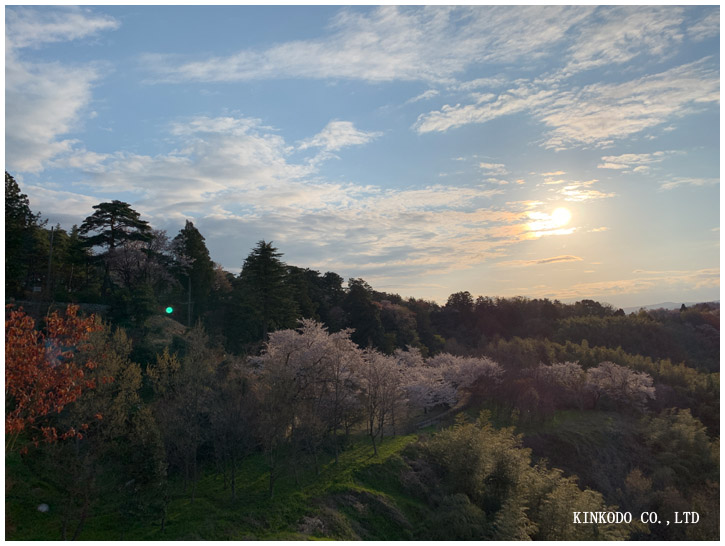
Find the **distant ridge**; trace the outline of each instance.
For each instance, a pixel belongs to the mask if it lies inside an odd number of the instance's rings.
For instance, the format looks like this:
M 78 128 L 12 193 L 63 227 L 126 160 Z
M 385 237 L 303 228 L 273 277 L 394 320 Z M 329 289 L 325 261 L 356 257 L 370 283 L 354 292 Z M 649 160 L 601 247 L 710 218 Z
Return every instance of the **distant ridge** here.
M 715 303 L 719 304 L 719 300 L 708 302 L 666 302 L 641 306 L 627 307 L 622 308 L 625 313 L 628 314 L 633 312 L 637 312 L 641 309 L 649 310 L 660 309 L 672 310 L 673 309 L 679 309 L 683 303 L 688 307 L 695 305 L 699 303 Z

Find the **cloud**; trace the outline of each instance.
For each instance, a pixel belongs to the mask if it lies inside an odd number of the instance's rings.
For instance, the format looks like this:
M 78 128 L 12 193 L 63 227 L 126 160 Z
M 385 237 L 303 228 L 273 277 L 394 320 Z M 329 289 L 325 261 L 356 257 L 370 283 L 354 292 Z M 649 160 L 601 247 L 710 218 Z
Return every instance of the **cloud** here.
M 439 95 L 440 91 L 433 89 L 428 89 L 422 93 L 408 100 L 407 100 L 405 104 L 411 104 L 423 100 L 427 100 Z
M 570 59 L 563 71 L 566 75 L 607 65 L 628 63 L 640 55 L 661 56 L 675 47 L 684 39 L 680 27 L 684 19 L 684 10 L 674 6 L 660 7 L 628 7 L 603 8 L 579 27 L 579 36 L 569 49 Z
M 80 150 L 66 158 L 69 164 L 90 166 L 74 182 L 74 193 L 49 190 L 33 185 L 28 192 L 33 203 L 37 200 L 50 220 L 77 224 L 90 213 L 92 204 L 121 196 L 157 228 L 175 231 L 190 217 L 207 238 L 213 257 L 227 268 L 237 267 L 257 239 L 274 240 L 291 264 L 334 270 L 341 274 L 370 277 L 370 281 L 428 275 L 469 268 L 498 257 L 511 246 L 532 238 L 531 214 L 543 203 L 525 202 L 495 206 L 491 199 L 504 192 L 480 186 L 432 185 L 393 189 L 343 182 L 321 181 L 315 167 L 304 156 L 305 151 L 314 155 L 315 150 L 298 150 L 257 119 L 238 117 L 199 117 L 174 122 L 168 132 L 174 152 L 153 156 L 121 152 L 103 155 Z
M 355 128 L 353 123 L 349 121 L 331 121 L 327 125 L 320 133 L 309 139 L 302 141 L 298 148 L 304 150 L 312 147 L 321 149 L 329 152 L 336 151 L 344 147 L 365 144 L 382 135 L 382 132 L 369 132 L 361 131 Z
M 682 186 L 700 186 L 715 185 L 720 183 L 720 178 L 707 178 L 685 177 L 677 177 L 661 184 L 661 189 L 666 190 L 670 190 Z
M 159 54 L 148 54 L 142 59 L 156 81 L 173 82 L 195 81 L 202 82 L 224 82 L 279 78 L 352 79 L 376 82 L 399 80 L 454 83 L 454 78 L 472 64 L 486 62 L 502 63 L 547 56 L 552 45 L 565 38 L 568 30 L 593 11 L 591 7 L 560 7 L 530 6 L 513 9 L 505 6 L 450 7 L 446 6 L 406 7 L 384 6 L 372 10 L 342 9 L 333 20 L 327 36 L 319 39 L 301 40 L 279 43 L 266 49 L 242 50 L 231 55 L 190 61 Z
M 700 41 L 718 36 L 720 33 L 720 12 L 719 7 L 714 7 L 706 15 L 687 28 L 687 33 L 690 38 L 695 41 Z
M 496 76 L 492 77 L 478 78 L 474 80 L 466 81 L 455 84 L 452 87 L 457 90 L 462 91 L 470 91 L 481 88 L 498 88 L 508 84 L 509 80 L 503 76 Z
M 616 193 L 607 193 L 591 188 L 598 180 L 592 180 L 590 181 L 569 183 L 569 184 L 556 190 L 557 193 L 563 197 L 566 201 L 577 202 L 614 197 Z
M 504 175 L 509 173 L 504 164 L 497 163 L 493 163 L 481 162 L 478 166 L 483 170 L 492 175 Z
M 54 64 L 33 64 L 21 62 L 12 57 L 6 59 L 6 118 L 5 122 L 6 140 L 6 160 L 8 169 L 26 172 L 41 172 L 47 161 L 72 149 L 76 140 L 59 138 L 75 128 L 92 97 L 91 88 L 100 75 L 94 67 L 71 68 Z
M 616 156 L 606 156 L 602 157 L 603 163 L 597 165 L 597 168 L 620 170 L 627 172 L 649 172 L 651 164 L 660 162 L 678 152 L 670 151 L 656 151 L 658 152 L 643 154 L 635 154 L 629 153 Z
M 615 140 L 632 136 L 690 113 L 701 110 L 709 104 L 719 102 L 719 72 L 712 64 L 712 59 L 706 58 L 699 61 L 679 66 L 660 73 L 620 83 L 597 83 L 581 87 L 563 88 L 559 83 L 543 82 L 526 82 L 498 95 L 495 99 L 481 103 L 462 105 L 445 105 L 439 110 L 421 114 L 413 127 L 418 133 L 441 132 L 472 123 L 483 123 L 506 115 L 527 112 L 549 129 L 542 143 L 545 148 L 564 149 L 577 146 L 608 146 Z
M 51 10 L 27 8 L 9 7 L 6 11 L 6 48 L 17 49 L 28 47 L 35 48 L 47 44 L 74 40 L 96 35 L 102 32 L 119 28 L 120 23 L 112 17 L 93 13 L 89 9 L 70 7 Z
M 613 140 L 628 137 L 701 109 L 707 104 L 719 102 L 719 72 L 714 68 L 707 68 L 708 58 L 695 62 L 679 66 L 661 73 L 618 84 L 592 84 L 581 89 L 561 92 L 553 102 L 545 106 L 537 117 L 551 129 L 544 146 L 548 148 L 563 149 L 568 147 L 585 145 L 601 147 L 611 144 Z
M 72 151 L 77 141 L 62 137 L 78 127 L 84 114 L 91 114 L 86 110 L 92 99 L 92 88 L 102 74 L 101 64 L 67 66 L 57 63 L 29 62 L 22 57 L 22 49 L 91 36 L 103 31 L 118 28 L 118 23 L 110 17 L 95 15 L 84 9 L 39 10 L 22 8 L 12 9 L 6 9 L 6 116 L 5 120 L 6 148 L 6 166 L 10 171 L 41 172 L 49 160 Z
M 441 110 L 420 115 L 413 127 L 420 134 L 431 132 L 444 132 L 450 129 L 473 123 L 484 123 L 502 116 L 528 111 L 532 111 L 551 103 L 555 96 L 556 91 L 552 89 L 538 89 L 531 84 L 525 84 L 505 92 L 486 101 L 465 105 L 458 104 L 454 106 L 444 105 Z
M 36 213 L 41 213 L 44 219 L 49 211 L 53 213 L 53 223 L 61 223 L 67 226 L 80 223 L 88 216 L 93 213 L 92 207 L 102 201 L 107 201 L 111 199 L 103 198 L 99 199 L 85 194 L 61 190 L 56 190 L 40 184 L 23 184 L 23 191 L 29 195 L 31 208 Z
M 553 257 L 535 260 L 515 260 L 503 262 L 498 262 L 496 266 L 505 266 L 507 267 L 512 266 L 516 267 L 523 266 L 529 266 L 550 264 L 555 263 L 559 263 L 579 261 L 584 261 L 581 257 L 570 255 L 561 255 Z
M 581 202 L 596 199 L 603 199 L 617 196 L 612 192 L 604 192 L 594 188 L 599 181 L 596 179 L 585 181 L 573 181 L 562 179 L 547 177 L 543 183 L 538 186 L 549 186 L 549 191 L 557 195 L 559 199 L 563 198 L 565 201 L 576 202 Z
M 628 278 L 591 282 L 576 283 L 569 287 L 560 287 L 554 288 L 542 286 L 530 291 L 531 297 L 552 297 L 564 300 L 590 298 L 601 301 L 626 295 L 643 293 L 656 289 L 660 295 L 662 290 L 669 290 L 681 294 L 690 292 L 694 290 L 708 290 L 717 289 L 720 285 L 720 272 L 718 268 L 708 268 L 696 270 L 662 271 L 639 271 L 633 273 L 640 276 Z

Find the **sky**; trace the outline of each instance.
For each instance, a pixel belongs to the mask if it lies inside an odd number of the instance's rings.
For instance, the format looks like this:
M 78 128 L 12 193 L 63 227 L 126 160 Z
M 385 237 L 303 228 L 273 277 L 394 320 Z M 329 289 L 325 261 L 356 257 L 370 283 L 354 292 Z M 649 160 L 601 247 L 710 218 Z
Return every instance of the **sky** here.
M 202 232 L 213 260 L 236 274 L 258 240 L 272 241 L 288 264 L 364 279 L 377 290 L 444 303 L 451 293 L 467 290 L 474 296 L 548 298 L 569 302 L 587 298 L 623 307 L 673 301 L 719 300 L 720 258 L 719 6 L 435 6 L 413 7 L 375 6 L 138 6 L 6 6 L 5 11 L 5 166 L 29 197 L 32 210 L 67 229 L 91 215 L 95 204 L 116 199 L 128 202 L 147 221 L 173 238 L 189 219 Z

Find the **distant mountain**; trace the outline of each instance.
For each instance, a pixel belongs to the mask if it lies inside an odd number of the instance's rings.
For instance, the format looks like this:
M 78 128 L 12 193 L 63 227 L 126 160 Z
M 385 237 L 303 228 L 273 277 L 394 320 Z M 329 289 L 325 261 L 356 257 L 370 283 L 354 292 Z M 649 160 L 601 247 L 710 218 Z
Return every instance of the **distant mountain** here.
M 632 307 L 628 307 L 622 308 L 625 313 L 628 314 L 633 312 L 637 312 L 641 309 L 649 310 L 660 309 L 665 309 L 670 310 L 675 309 L 679 309 L 683 303 L 688 307 L 695 305 L 698 303 L 704 303 L 702 302 L 662 302 L 664 303 L 653 304 L 641 306 Z M 720 303 L 718 301 L 713 303 Z

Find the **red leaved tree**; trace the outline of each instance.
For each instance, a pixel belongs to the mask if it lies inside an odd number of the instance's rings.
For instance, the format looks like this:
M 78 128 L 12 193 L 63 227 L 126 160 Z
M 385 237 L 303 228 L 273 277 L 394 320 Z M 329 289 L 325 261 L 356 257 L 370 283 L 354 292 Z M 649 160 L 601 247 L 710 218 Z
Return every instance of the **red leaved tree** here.
M 9 308 L 6 317 L 6 362 L 5 366 L 6 432 L 6 451 L 14 448 L 21 433 L 25 431 L 29 433 L 29 440 L 37 445 L 40 441 L 51 442 L 72 437 L 82 437 L 82 433 L 74 427 L 59 432 L 50 420 L 52 414 L 61 412 L 66 405 L 76 400 L 85 389 L 95 388 L 95 381 L 86 379 L 84 370 L 92 370 L 96 365 L 93 361 L 77 362 L 75 356 L 87 341 L 91 333 L 102 327 L 93 315 L 84 319 L 78 316 L 78 306 L 69 305 L 63 317 L 56 312 L 47 317 L 45 332 L 36 329 L 34 320 L 21 309 L 16 310 Z M 88 428 L 80 424 L 79 429 Z

